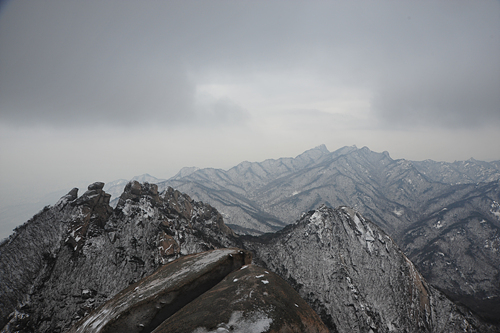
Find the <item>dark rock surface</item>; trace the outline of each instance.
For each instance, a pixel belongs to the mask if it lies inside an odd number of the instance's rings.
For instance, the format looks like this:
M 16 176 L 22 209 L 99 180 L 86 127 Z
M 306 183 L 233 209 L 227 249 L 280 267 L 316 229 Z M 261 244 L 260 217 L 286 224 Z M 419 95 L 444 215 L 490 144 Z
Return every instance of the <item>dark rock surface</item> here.
M 285 281 L 275 274 L 255 265 L 248 265 L 228 275 L 224 280 L 173 315 L 152 332 L 154 333 L 215 332 L 292 332 L 300 333 L 329 332 L 319 317 L 303 299 Z
M 206 252 L 185 256 L 160 268 L 152 274 L 123 290 L 102 306 L 91 313 L 67 332 L 73 333 L 82 332 L 94 333 L 131 332 L 150 332 L 166 319 L 190 302 L 204 293 L 232 272 L 251 262 L 251 256 L 249 252 L 238 249 L 219 249 Z
M 261 268 L 251 265 L 251 254 L 247 251 L 236 249 L 219 249 L 182 257 L 160 268 L 156 272 L 125 289 L 86 317 L 67 332 L 70 333 L 155 332 L 230 332 L 329 332 L 319 317 L 301 297 L 280 277 Z

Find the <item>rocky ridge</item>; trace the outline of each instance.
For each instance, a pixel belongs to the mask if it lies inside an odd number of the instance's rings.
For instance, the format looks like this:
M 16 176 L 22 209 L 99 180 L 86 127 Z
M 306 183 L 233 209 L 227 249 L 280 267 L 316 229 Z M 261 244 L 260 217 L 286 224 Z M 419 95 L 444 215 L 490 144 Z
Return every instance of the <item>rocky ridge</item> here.
M 291 286 L 277 275 L 262 268 L 254 265 L 247 265 L 225 277 L 219 284 L 193 301 L 162 323 L 153 333 L 172 333 L 195 332 L 199 333 L 218 332 L 268 332 L 325 333 L 329 331 L 319 317 Z
M 331 153 L 323 145 L 307 151 L 295 158 L 283 158 L 256 163 L 244 162 L 226 171 L 218 169 L 200 169 L 185 173 L 159 184 L 159 188 L 172 186 L 190 195 L 195 199 L 210 203 L 220 211 L 228 225 L 238 232 L 256 235 L 266 232 L 273 232 L 294 220 L 301 214 L 324 204 L 332 208 L 344 205 L 354 207 L 364 216 L 378 225 L 394 239 L 430 282 L 455 300 L 466 304 L 492 321 L 498 321 L 500 308 L 500 215 L 495 207 L 500 203 L 500 162 L 467 161 L 450 163 L 429 161 L 417 162 L 400 159 L 394 161 L 387 152 L 377 153 L 365 148 L 345 147 Z
M 426 282 L 389 236 L 356 211 L 346 207 L 334 210 L 325 206 L 304 215 L 298 223 L 289 226 L 276 234 L 257 237 L 235 235 L 224 223 L 222 217 L 215 209 L 171 188 L 159 193 L 156 185 L 130 182 L 121 196 L 117 208 L 111 211 L 101 183 L 92 184 L 80 198 L 74 189 L 55 205 L 45 209 L 21 227 L 5 242 L 0 245 L 0 292 L 2 332 L 63 332 L 129 286 L 153 274 L 158 268 L 183 256 L 218 248 L 237 247 L 253 251 L 255 255 L 255 262 L 276 273 L 291 284 L 321 317 L 331 332 L 345 332 L 357 329 L 376 332 L 405 331 L 442 332 L 458 330 L 469 332 L 494 332 L 495 328 L 489 327 L 468 311 L 456 306 Z M 228 323 L 231 317 L 219 321 Z
M 140 332 L 180 332 L 244 332 L 248 331 L 257 332 L 329 332 L 318 316 L 290 286 L 275 274 L 250 264 L 252 254 L 240 249 L 219 249 L 182 257 L 160 268 L 151 275 L 128 287 L 90 314 L 71 329 L 69 333 Z
M 251 262 L 251 253 L 236 249 L 219 249 L 185 256 L 169 264 L 163 266 L 150 275 L 123 290 L 95 311 L 91 313 L 69 330 L 69 333 L 84 332 L 138 332 L 151 332 L 166 319 L 218 283 L 231 272 Z
M 287 280 L 314 309 L 333 332 L 479 332 L 489 330 L 468 309 L 458 307 L 428 283 L 390 237 L 378 227 L 351 208 L 345 207 L 334 209 L 323 206 L 318 209 L 303 215 L 299 221 L 277 233 L 256 237 L 245 237 L 244 243 L 245 247 L 251 249 L 261 263 Z
M 113 211 L 109 205 L 109 197 L 102 189 L 102 183 L 91 184 L 85 193 L 77 198 L 77 190 L 73 190 L 52 207 L 47 207 L 18 229 L 0 247 L 0 327 L 9 324 L 13 331 L 17 327 L 27 332 L 61 332 L 67 330 L 69 326 L 127 286 L 154 272 L 157 268 L 184 255 L 232 245 L 233 232 L 223 224 L 222 218 L 215 209 L 202 203 L 192 201 L 188 196 L 170 188 L 159 195 L 156 185 L 134 182 L 128 184 L 120 199 L 118 207 Z

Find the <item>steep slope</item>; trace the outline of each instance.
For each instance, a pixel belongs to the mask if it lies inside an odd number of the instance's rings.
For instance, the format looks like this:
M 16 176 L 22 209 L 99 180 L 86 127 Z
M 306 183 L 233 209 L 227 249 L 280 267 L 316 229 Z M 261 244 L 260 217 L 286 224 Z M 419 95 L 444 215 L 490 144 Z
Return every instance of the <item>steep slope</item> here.
M 255 265 L 248 265 L 228 275 L 216 286 L 183 308 L 161 324 L 153 333 L 172 333 L 195 332 L 199 333 L 218 332 L 242 332 L 277 333 L 281 332 L 298 333 L 327 333 L 328 330 L 319 317 L 303 299 L 285 281 L 275 274 Z
M 77 199 L 77 189 L 73 190 L 55 205 L 46 209 L 22 226 L 0 246 L 0 328 L 9 323 L 11 329 L 40 332 L 55 332 L 67 330 L 69 326 L 127 286 L 152 273 L 161 265 L 184 255 L 232 245 L 229 240 L 234 237 L 232 231 L 224 225 L 222 218 L 213 207 L 193 201 L 187 196 L 170 188 L 159 195 L 156 185 L 131 182 L 126 187 L 115 210 L 109 206 L 109 195 L 102 190 L 104 183 L 95 183 L 89 186 L 89 190 Z
M 243 245 L 255 252 L 257 258 L 271 270 L 275 271 L 293 285 L 299 293 L 320 315 L 332 332 L 479 332 L 494 331 L 493 327 L 484 326 L 471 314 L 455 305 L 427 283 L 410 261 L 399 249 L 392 239 L 379 228 L 351 208 L 343 207 L 336 210 L 324 206 L 306 214 L 296 223 L 275 234 L 270 234 L 259 237 L 245 236 Z
M 496 241 L 500 224 L 500 217 L 491 213 L 491 207 L 500 201 L 500 174 L 497 163 L 472 160 L 450 163 L 428 161 L 418 162 L 392 159 L 387 152 L 377 153 L 366 148 L 346 147 L 331 153 L 324 146 L 320 146 L 291 159 L 267 160 L 261 163 L 245 162 L 227 171 L 212 169 L 200 169 L 159 184 L 160 188 L 169 185 L 179 188 L 197 199 L 214 205 L 221 213 L 226 221 L 236 232 L 257 235 L 263 232 L 272 232 L 292 221 L 303 212 L 313 209 L 322 204 L 332 207 L 344 205 L 354 207 L 364 216 L 383 228 L 408 254 L 422 270 L 423 274 L 455 300 L 464 302 L 483 315 L 493 320 L 498 320 L 496 313 L 500 306 L 499 290 L 500 280 L 500 249 Z M 447 279 L 443 278 L 443 270 L 433 265 L 429 257 L 433 253 L 446 253 L 445 249 L 452 245 L 453 249 L 445 263 Z M 452 213 L 447 214 L 447 226 L 455 225 L 452 230 L 437 224 L 441 209 L 455 207 Z M 465 243 L 453 243 L 459 227 L 470 232 Z M 446 263 L 468 261 L 460 267 Z
M 224 223 L 220 214 L 213 208 L 170 188 L 158 194 L 156 185 L 131 182 L 126 186 L 117 206 L 113 211 L 109 205 L 109 195 L 102 190 L 104 183 L 94 183 L 78 198 L 76 188 L 62 198 L 55 206 L 49 207 L 22 226 L 5 242 L 0 245 L 0 320 L 5 332 L 63 332 L 124 289 L 155 272 L 159 267 L 183 256 L 223 247 L 243 247 L 257 254 L 256 261 L 266 265 L 291 284 L 299 293 L 324 319 L 332 332 L 358 330 L 380 332 L 404 330 L 434 332 L 452 331 L 460 329 L 474 333 L 479 328 L 485 332 L 491 331 L 475 317 L 455 306 L 442 294 L 430 287 L 387 235 L 356 212 L 348 208 L 333 210 L 325 206 L 318 210 L 304 215 L 300 221 L 273 235 L 237 237 Z M 235 317 L 220 317 L 220 323 L 236 322 Z M 256 281 L 248 280 L 250 288 Z M 205 322 L 201 327 L 209 328 Z
M 454 200 L 448 200 L 448 196 L 437 198 L 427 206 L 431 207 L 425 217 L 415 223 L 408 229 L 402 242 L 407 255 L 416 265 L 429 282 L 444 292 L 453 299 L 461 302 L 474 309 L 490 320 L 499 321 L 500 305 L 500 205 L 500 187 L 498 181 L 479 185 L 465 191 L 453 191 Z M 471 185 L 462 185 L 467 188 Z
M 232 272 L 251 262 L 251 254 L 244 250 L 234 249 L 219 249 L 186 256 L 179 259 L 158 269 L 152 274 L 142 279 L 138 282 L 126 288 L 99 308 L 94 311 L 67 332 L 69 333 L 128 332 L 132 333 L 151 332 L 170 316 L 217 284 Z
M 83 319 L 71 329 L 69 333 L 152 332 L 156 333 L 165 332 L 238 332 L 299 332 L 329 332 L 319 317 L 299 295 L 284 281 L 275 274 L 250 264 L 251 256 L 249 252 L 235 248 L 214 250 L 182 257 L 160 268 L 151 275 L 128 287 Z

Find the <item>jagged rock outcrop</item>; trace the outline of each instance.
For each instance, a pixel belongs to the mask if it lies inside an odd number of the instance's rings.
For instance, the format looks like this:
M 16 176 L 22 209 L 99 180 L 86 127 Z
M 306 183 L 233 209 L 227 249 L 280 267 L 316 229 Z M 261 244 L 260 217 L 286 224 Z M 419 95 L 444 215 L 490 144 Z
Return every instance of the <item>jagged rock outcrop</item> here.
M 108 218 L 112 211 L 108 204 L 109 196 L 102 191 L 103 183 L 95 183 L 88 186 L 88 190 L 81 197 L 77 198 L 78 189 L 73 189 L 66 195 L 61 198 L 55 206 L 47 207 L 25 224 L 17 228 L 14 234 L 9 237 L 0 247 L 0 271 L 2 286 L 0 293 L 0 326 L 4 326 L 11 311 L 18 308 L 13 320 L 20 322 L 21 326 L 32 321 L 32 316 L 26 314 L 30 309 L 35 299 L 40 299 L 43 305 L 45 296 L 37 293 L 43 289 L 55 269 L 59 252 L 68 245 L 75 251 L 80 251 L 87 234 L 92 234 Z M 50 318 L 49 313 L 40 314 L 39 320 L 46 321 Z
M 79 251 L 85 243 L 87 236 L 91 236 L 99 233 L 104 226 L 108 218 L 113 211 L 109 204 L 111 196 L 103 191 L 104 183 L 99 182 L 88 185 L 88 190 L 82 196 L 72 200 L 78 193 L 73 188 L 58 204 L 62 207 L 71 200 L 70 205 L 77 208 L 73 213 L 74 219 L 72 219 L 69 225 L 69 235 L 64 242 L 73 247 L 75 251 Z
M 232 272 L 251 262 L 251 256 L 249 252 L 238 249 L 219 249 L 206 252 L 185 256 L 160 268 L 152 274 L 123 290 L 67 332 L 72 333 L 90 333 L 151 332 L 166 319 L 186 305 L 210 289 Z
M 238 247 L 253 251 L 256 262 L 266 266 L 269 273 L 275 272 L 291 284 L 321 317 L 331 332 L 365 331 L 382 332 L 414 332 L 493 331 L 465 309 L 458 307 L 426 282 L 388 235 L 357 212 L 347 207 L 335 210 L 325 207 L 304 215 L 301 220 L 277 233 L 258 237 L 238 236 L 225 226 L 221 215 L 213 208 L 170 188 L 160 193 L 154 184 L 131 182 L 126 187 L 115 210 L 110 210 L 109 198 L 102 189 L 102 183 L 92 184 L 80 198 L 73 189 L 55 205 L 46 208 L 21 227 L 6 241 L 0 245 L 0 323 L 4 332 L 64 332 L 77 322 L 85 319 L 94 310 L 131 285 L 153 274 L 158 268 L 183 256 L 219 248 Z M 218 324 L 236 323 L 246 318 L 244 310 L 233 317 L 227 313 L 218 319 Z M 199 328 L 212 329 L 213 322 L 207 322 Z
M 246 237 L 243 242 L 245 247 L 254 250 L 257 260 L 287 280 L 316 311 L 333 332 L 480 332 L 494 329 L 481 324 L 476 317 L 452 303 L 426 282 L 411 262 L 388 235 L 353 209 L 344 206 L 335 210 L 324 206 L 306 214 L 296 223 L 275 234 L 269 234 L 259 237 Z
M 188 254 L 201 252 L 216 248 L 233 246 L 231 239 L 235 237 L 232 231 L 224 225 L 222 218 L 214 208 L 199 202 L 192 201 L 188 196 L 171 189 L 158 193 L 156 185 L 131 182 L 122 195 L 119 206 L 113 211 L 109 205 L 109 196 L 102 189 L 103 183 L 91 184 L 87 192 L 77 198 L 74 189 L 52 207 L 47 207 L 24 225 L 18 228 L 13 235 L 0 245 L 0 327 L 6 326 L 6 332 L 16 331 L 31 332 L 61 332 L 126 287 L 151 274 L 161 265 Z

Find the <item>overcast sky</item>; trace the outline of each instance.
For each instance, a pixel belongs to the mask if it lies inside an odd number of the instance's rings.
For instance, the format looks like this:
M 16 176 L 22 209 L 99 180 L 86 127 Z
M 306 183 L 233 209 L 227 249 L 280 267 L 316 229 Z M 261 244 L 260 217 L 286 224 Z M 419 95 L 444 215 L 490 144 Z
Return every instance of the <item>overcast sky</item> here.
M 0 1 L 0 199 L 5 206 L 25 198 L 96 181 L 108 181 L 148 173 L 160 178 L 169 178 L 186 166 L 229 168 L 244 160 L 253 161 L 297 155 L 324 142 L 331 152 L 345 145 L 367 146 L 374 151 L 389 151 L 392 157 L 416 160 L 430 159 L 449 161 L 469 159 L 500 160 L 500 1 L 132 1 L 117 0 L 53 1 L 15 1 Z

